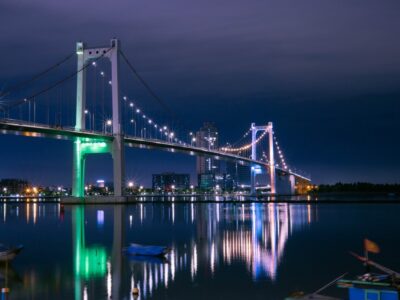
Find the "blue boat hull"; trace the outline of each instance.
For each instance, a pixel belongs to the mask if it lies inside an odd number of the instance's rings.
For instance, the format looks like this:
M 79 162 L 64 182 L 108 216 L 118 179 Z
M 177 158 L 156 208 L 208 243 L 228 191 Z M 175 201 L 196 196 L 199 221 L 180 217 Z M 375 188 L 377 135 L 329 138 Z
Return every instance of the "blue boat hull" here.
M 127 254 L 131 255 L 140 256 L 145 256 L 162 257 L 169 253 L 170 249 L 168 247 L 162 246 L 151 246 L 136 244 L 129 244 L 131 245 L 123 249 Z

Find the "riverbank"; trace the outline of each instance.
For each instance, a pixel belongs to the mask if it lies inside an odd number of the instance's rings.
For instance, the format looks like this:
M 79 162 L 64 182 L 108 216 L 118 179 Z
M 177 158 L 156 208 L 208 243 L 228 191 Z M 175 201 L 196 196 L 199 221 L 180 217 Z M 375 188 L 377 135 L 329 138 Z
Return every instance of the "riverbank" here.
M 109 196 L 91 196 L 82 198 L 70 197 L 43 197 L 39 198 L 25 197 L 6 197 L 0 198 L 0 201 L 4 203 L 59 203 L 67 205 L 85 204 L 89 205 L 96 204 L 106 204 L 110 205 L 119 204 L 152 203 L 265 203 L 320 204 L 333 204 L 338 203 L 351 204 L 355 203 L 360 204 L 378 203 L 382 204 L 389 203 L 400 203 L 400 196 L 396 195 L 390 195 L 379 193 L 322 193 L 310 195 L 297 195 L 293 196 L 285 195 L 281 195 L 257 197 L 248 195 L 236 195 L 232 194 L 218 195 L 200 195 L 196 194 L 190 195 L 143 195 L 119 197 Z

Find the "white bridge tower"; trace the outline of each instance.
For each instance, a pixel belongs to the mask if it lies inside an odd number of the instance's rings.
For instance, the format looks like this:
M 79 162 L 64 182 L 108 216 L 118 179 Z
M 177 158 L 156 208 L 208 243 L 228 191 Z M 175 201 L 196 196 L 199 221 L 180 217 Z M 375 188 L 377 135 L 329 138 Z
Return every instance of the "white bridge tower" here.
M 269 140 L 269 169 L 270 181 L 271 193 L 274 194 L 276 193 L 276 184 L 275 169 L 274 148 L 273 129 L 273 125 L 271 121 L 265 126 L 256 126 L 254 122 L 251 125 L 252 140 L 251 145 L 251 160 L 257 160 L 257 156 L 256 145 L 257 138 L 256 136 L 259 131 L 267 132 Z M 251 168 L 251 194 L 255 194 L 256 190 L 255 189 L 255 184 L 256 170 L 254 164 Z
M 120 43 L 118 39 L 111 39 L 111 46 L 95 48 L 87 48 L 83 42 L 77 42 L 76 51 L 78 59 L 77 64 L 77 86 L 76 109 L 76 121 L 75 130 L 80 131 L 85 130 L 86 89 L 86 70 L 87 66 L 91 61 L 106 57 L 110 60 L 111 64 L 112 111 L 112 128 L 113 142 L 99 141 L 89 139 L 77 138 L 74 143 L 74 151 L 72 195 L 76 197 L 84 197 L 85 161 L 87 154 L 106 153 L 111 153 L 113 160 L 114 196 L 118 197 L 122 197 L 124 193 L 125 181 L 125 165 L 124 142 L 123 130 L 121 124 L 121 105 L 119 93 L 119 55 Z M 96 143 L 96 147 L 92 146 Z

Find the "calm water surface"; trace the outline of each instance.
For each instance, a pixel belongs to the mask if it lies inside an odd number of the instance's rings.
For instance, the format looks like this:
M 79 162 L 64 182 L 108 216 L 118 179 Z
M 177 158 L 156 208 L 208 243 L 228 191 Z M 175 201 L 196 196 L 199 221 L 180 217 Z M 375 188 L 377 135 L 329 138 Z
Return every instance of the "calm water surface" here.
M 342 273 L 358 274 L 363 271 L 362 266 L 348 254 L 349 249 L 361 253 L 363 237 L 369 237 L 380 245 L 382 253 L 374 256 L 377 261 L 395 270 L 400 270 L 399 243 L 400 224 L 398 220 L 400 205 L 354 204 L 326 204 L 314 205 L 292 204 L 222 204 L 182 204 L 143 204 L 120 206 L 64 206 L 40 203 L 16 204 L 0 204 L 0 232 L 1 242 L 7 244 L 22 244 L 26 247 L 10 266 L 0 266 L 0 286 L 10 288 L 10 299 L 226 299 L 283 299 L 293 291 L 303 290 L 309 292 L 316 290 Z M 133 259 L 123 255 L 121 249 L 130 242 L 171 246 L 173 250 L 167 261 Z M 345 291 L 331 287 L 325 294 L 345 297 Z M 133 286 L 139 286 L 140 296 L 135 298 L 131 293 Z

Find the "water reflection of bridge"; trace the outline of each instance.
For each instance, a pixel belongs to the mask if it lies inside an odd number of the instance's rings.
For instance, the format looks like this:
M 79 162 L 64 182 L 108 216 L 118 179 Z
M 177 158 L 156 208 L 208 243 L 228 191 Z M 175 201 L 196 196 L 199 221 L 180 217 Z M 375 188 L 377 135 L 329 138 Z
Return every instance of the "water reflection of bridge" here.
M 279 273 L 279 268 L 292 235 L 315 220 L 316 206 L 281 204 L 222 204 L 199 204 L 198 203 L 162 205 L 141 204 L 134 206 L 124 206 L 85 208 L 81 206 L 72 207 L 72 219 L 73 263 L 70 267 L 75 278 L 71 282 L 68 269 L 56 284 L 77 300 L 96 298 L 119 299 L 126 297 L 134 299 L 131 291 L 133 286 L 138 286 L 140 290 L 139 299 L 146 299 L 156 293 L 171 289 L 182 283 L 187 284 L 213 278 L 218 279 L 229 266 L 242 268 L 250 273 L 254 280 L 266 279 L 274 281 Z M 158 260 L 129 260 L 122 255 L 122 247 L 133 240 L 124 240 L 130 233 L 135 232 L 135 236 L 143 239 L 143 232 L 154 232 L 167 225 L 169 229 L 190 228 L 186 235 L 180 235 L 178 240 L 171 235 L 165 238 L 172 246 L 173 250 L 167 262 Z M 0 208 L 3 223 L 14 216 L 26 219 L 27 223 L 33 226 L 50 215 L 62 217 L 59 205 L 50 207 L 43 204 L 35 203 L 11 206 L 5 203 Z M 94 232 L 88 228 L 94 224 L 93 213 L 99 209 L 107 211 L 112 210 L 112 247 L 108 247 L 107 243 L 97 246 L 89 236 Z M 14 289 L 13 294 L 22 297 L 32 290 L 45 292 L 51 287 L 42 274 L 33 269 L 20 275 L 24 278 L 24 288 L 19 291 Z M 68 209 L 64 215 L 70 215 Z M 108 219 L 104 221 L 109 224 Z
M 243 265 L 251 272 L 254 280 L 265 279 L 275 280 L 288 240 L 293 233 L 312 221 L 314 217 L 310 207 L 284 204 L 249 204 L 235 205 L 213 204 L 204 205 L 198 204 L 183 205 L 183 211 L 177 216 L 177 205 L 154 206 L 139 204 L 128 218 L 131 229 L 141 226 L 142 222 L 152 219 L 151 223 L 160 221 L 159 213 L 169 222 L 182 222 L 196 227 L 196 235 L 186 244 L 173 244 L 173 250 L 167 261 L 157 260 L 132 260 L 126 263 L 130 268 L 122 281 L 128 279 L 126 290 L 130 291 L 135 285 L 141 290 L 138 299 L 144 299 L 151 296 L 158 289 L 168 289 L 173 285 L 177 277 L 184 278 L 190 278 L 194 282 L 198 276 L 209 278 L 217 276 L 220 267 L 236 264 Z M 114 273 L 107 272 L 107 284 L 115 285 Z M 112 260 L 109 267 L 113 270 L 122 267 L 113 265 Z M 121 285 L 122 272 L 117 280 Z M 156 213 L 155 209 L 164 211 Z M 119 248 L 114 245 L 113 249 Z M 131 220 L 136 220 L 137 224 Z M 130 299 L 134 299 L 132 294 Z

